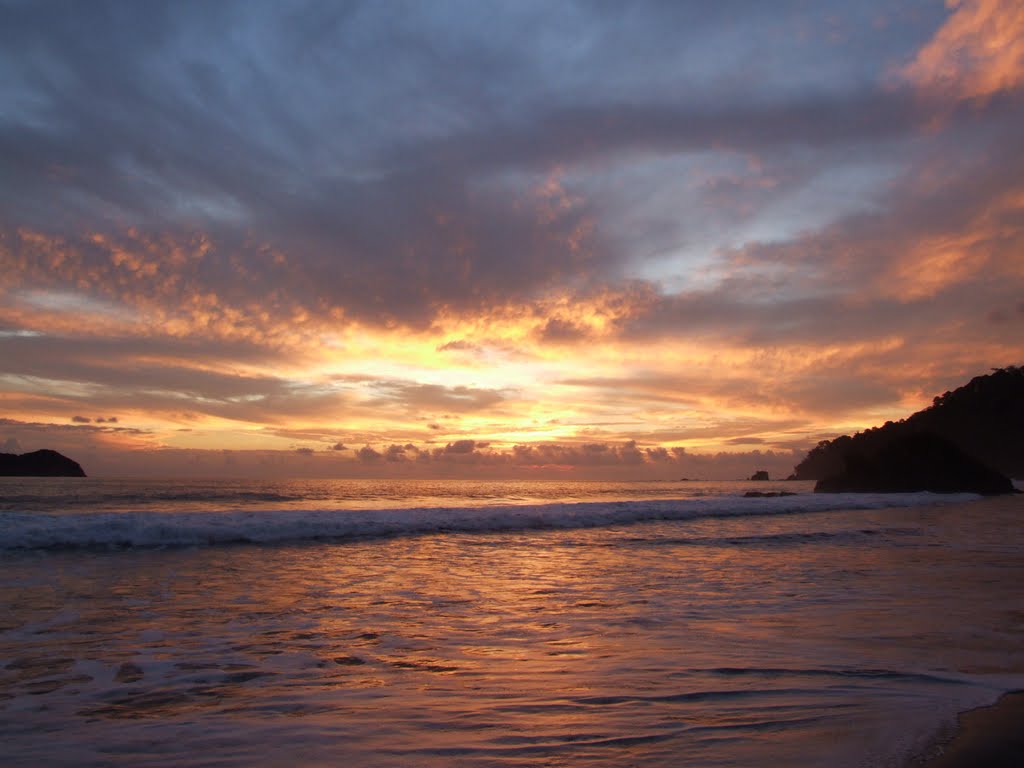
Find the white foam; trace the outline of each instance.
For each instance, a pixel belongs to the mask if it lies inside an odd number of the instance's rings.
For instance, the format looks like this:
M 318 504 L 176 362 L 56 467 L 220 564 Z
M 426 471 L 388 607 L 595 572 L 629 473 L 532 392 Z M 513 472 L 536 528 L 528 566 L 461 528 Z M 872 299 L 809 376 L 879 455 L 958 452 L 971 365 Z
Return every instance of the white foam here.
M 632 501 L 565 503 L 530 505 L 497 505 L 469 508 L 440 507 L 368 510 L 248 510 L 205 512 L 108 512 L 38 513 L 6 512 L 0 515 L 0 550 L 200 546 L 237 543 L 267 543 L 351 539 L 448 532 L 489 532 L 554 528 L 567 529 L 605 526 L 657 520 L 684 520 L 711 517 L 792 514 L 968 501 L 980 498 L 972 494 L 938 495 L 927 493 L 902 494 L 805 494 L 768 498 L 730 496 Z

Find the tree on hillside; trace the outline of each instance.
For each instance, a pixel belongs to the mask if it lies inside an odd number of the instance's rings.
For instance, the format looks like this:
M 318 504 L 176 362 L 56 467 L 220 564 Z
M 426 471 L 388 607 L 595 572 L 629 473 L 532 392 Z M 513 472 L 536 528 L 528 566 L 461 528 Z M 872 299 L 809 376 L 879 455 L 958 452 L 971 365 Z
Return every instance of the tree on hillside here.
M 1024 477 L 1024 368 L 1017 366 L 996 369 L 990 374 L 973 378 L 964 386 L 935 397 L 931 406 L 900 421 L 869 429 L 851 436 L 844 435 L 831 440 L 821 441 L 794 470 L 795 479 L 818 480 L 835 476 L 845 471 L 850 455 L 873 457 L 886 449 L 893 441 L 913 434 L 930 433 L 945 439 L 976 460 L 1011 477 Z

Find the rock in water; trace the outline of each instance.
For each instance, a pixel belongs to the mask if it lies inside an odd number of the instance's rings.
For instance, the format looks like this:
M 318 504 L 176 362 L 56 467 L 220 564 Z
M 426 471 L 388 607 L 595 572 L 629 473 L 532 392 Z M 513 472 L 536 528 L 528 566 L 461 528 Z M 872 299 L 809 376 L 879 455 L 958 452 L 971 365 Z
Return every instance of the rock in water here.
M 930 433 L 915 433 L 896 438 L 873 453 L 851 449 L 843 455 L 844 471 L 817 482 L 814 492 L 907 492 L 928 491 L 938 493 L 954 493 L 967 492 L 985 495 L 996 495 L 1016 492 L 1010 479 L 976 460 L 949 441 Z
M 87 477 L 80 465 L 71 459 L 53 450 L 43 449 L 23 454 L 12 454 L 0 453 L 0 476 L 43 477 Z

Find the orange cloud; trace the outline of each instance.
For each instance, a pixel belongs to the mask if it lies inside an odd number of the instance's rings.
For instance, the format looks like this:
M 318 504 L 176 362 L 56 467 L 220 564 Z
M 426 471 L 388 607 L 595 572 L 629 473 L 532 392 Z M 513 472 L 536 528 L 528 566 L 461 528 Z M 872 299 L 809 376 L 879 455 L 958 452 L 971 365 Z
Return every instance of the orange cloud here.
M 177 239 L 168 234 L 148 236 L 130 228 L 117 236 L 93 233 L 77 239 L 22 229 L 0 240 L 0 294 L 7 293 L 7 302 L 0 309 L 0 320 L 36 331 L 75 336 L 91 334 L 165 336 L 184 338 L 195 336 L 256 344 L 275 349 L 300 349 L 314 344 L 322 330 L 305 308 L 279 288 L 287 273 L 283 256 L 266 248 L 254 247 L 245 257 L 267 272 L 258 285 L 252 271 L 236 253 L 226 258 L 233 282 L 219 286 L 203 274 L 204 263 L 214 245 L 203 233 Z
M 913 83 L 925 91 L 960 100 L 986 101 L 997 93 L 1019 89 L 1024 83 L 1024 5 L 1018 0 L 947 0 L 947 7 L 956 9 L 931 41 L 920 50 L 914 60 L 904 70 L 904 75 Z
M 1024 211 L 1024 190 L 1010 189 L 994 199 L 960 229 L 952 232 L 938 232 L 910 244 L 906 253 L 895 259 L 887 270 L 880 275 L 873 287 L 873 293 L 908 302 L 931 297 L 974 280 L 985 279 L 1019 279 L 1024 272 L 1019 255 L 1024 238 L 1017 222 Z

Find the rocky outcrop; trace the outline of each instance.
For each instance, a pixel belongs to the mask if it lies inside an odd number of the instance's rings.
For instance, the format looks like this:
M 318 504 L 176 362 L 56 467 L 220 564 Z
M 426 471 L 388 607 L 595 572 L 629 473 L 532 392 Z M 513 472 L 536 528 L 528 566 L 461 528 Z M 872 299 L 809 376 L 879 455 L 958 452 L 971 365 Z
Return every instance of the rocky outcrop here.
M 946 439 L 930 433 L 912 433 L 897 437 L 879 446 L 877 450 L 869 451 L 851 444 L 837 457 L 844 467 L 839 473 L 818 481 L 815 487 L 815 492 L 907 492 L 928 491 L 938 493 L 970 492 L 985 495 L 994 495 L 1016 492 L 1010 479 L 975 459 Z
M 869 429 L 851 436 L 845 435 L 821 442 L 796 466 L 793 477 L 800 480 L 819 480 L 836 476 L 846 471 L 846 455 L 875 455 L 893 441 L 915 434 L 931 434 L 945 439 L 984 465 L 1010 477 L 1024 478 L 1024 368 L 1011 366 L 974 378 L 964 386 L 935 397 L 931 406 L 900 421 Z
M 765 470 L 757 470 L 749 479 L 752 481 L 769 481 L 769 473 Z
M 44 449 L 24 454 L 14 454 L 0 453 L 0 476 L 45 477 L 86 477 L 85 473 L 80 465 L 71 459 L 53 450 Z

